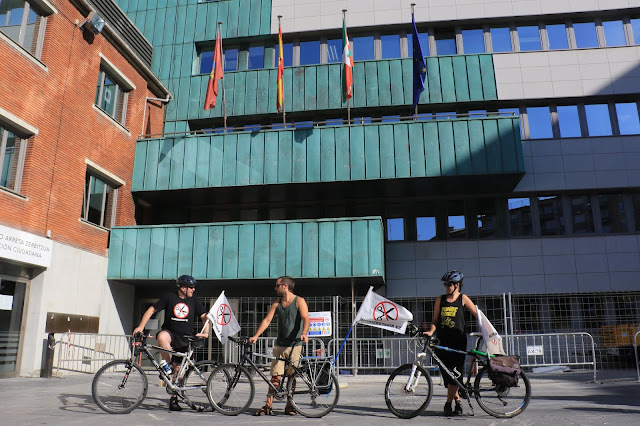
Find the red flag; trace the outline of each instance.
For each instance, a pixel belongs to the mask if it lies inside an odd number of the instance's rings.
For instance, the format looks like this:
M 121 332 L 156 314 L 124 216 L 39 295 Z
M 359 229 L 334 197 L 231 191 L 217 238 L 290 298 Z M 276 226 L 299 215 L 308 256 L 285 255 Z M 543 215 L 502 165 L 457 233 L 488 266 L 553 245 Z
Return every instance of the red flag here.
M 352 69 L 354 65 L 353 56 L 353 52 L 350 46 L 346 26 L 346 19 L 343 17 L 343 54 L 342 56 L 344 68 L 343 74 L 342 89 L 343 103 L 353 96 L 353 84 Z
M 280 113 L 284 106 L 283 91 L 283 78 L 284 68 L 283 49 L 282 32 L 280 24 L 279 27 L 279 50 L 278 63 L 277 86 L 277 112 Z
M 224 78 L 223 73 L 223 67 L 221 41 L 220 33 L 218 30 L 216 37 L 216 41 L 212 68 L 208 84 L 204 107 L 205 110 L 215 108 L 218 91 L 218 81 Z

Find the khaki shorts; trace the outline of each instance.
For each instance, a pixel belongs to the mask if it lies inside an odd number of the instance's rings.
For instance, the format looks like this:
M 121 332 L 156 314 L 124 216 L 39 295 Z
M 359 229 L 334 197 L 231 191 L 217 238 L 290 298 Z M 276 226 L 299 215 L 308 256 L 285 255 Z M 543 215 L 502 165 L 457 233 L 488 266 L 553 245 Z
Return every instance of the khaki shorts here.
M 289 358 L 296 367 L 299 365 L 299 361 L 302 349 L 301 345 L 292 347 L 288 347 L 274 346 L 273 351 L 273 355 L 276 359 L 272 360 L 270 371 L 272 376 L 280 376 L 284 374 L 285 362 L 277 359 L 278 358 Z M 287 374 L 289 375 L 293 374 L 294 370 L 290 366 Z

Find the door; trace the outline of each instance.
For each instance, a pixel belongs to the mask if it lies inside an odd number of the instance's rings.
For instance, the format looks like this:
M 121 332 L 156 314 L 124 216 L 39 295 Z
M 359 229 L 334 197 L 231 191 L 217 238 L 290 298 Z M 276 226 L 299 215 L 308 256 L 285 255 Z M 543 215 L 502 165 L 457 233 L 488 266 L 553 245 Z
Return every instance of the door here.
M 25 296 L 26 284 L 15 279 L 0 277 L 0 377 L 15 377 L 18 373 L 17 363 L 19 350 L 20 336 Z

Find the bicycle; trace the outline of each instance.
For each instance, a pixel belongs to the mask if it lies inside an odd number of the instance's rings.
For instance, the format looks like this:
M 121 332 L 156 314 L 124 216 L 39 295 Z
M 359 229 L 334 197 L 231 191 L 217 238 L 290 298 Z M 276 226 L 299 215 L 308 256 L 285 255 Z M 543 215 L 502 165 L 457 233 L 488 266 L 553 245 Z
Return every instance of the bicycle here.
M 479 406 L 489 415 L 500 418 L 512 418 L 521 413 L 527 406 L 531 397 L 531 389 L 529 380 L 523 371 L 519 374 L 518 383 L 512 387 L 497 386 L 490 378 L 488 362 L 490 355 L 478 349 L 482 339 L 478 338 L 474 349 L 467 351 L 461 351 L 438 345 L 435 339 L 421 334 L 415 326 L 410 326 L 410 335 L 423 342 L 423 350 L 417 354 L 413 363 L 402 365 L 392 372 L 385 386 L 385 401 L 390 411 L 398 417 L 406 419 L 416 417 L 425 411 L 432 397 L 433 385 L 429 374 L 422 365 L 428 353 L 443 373 L 455 377 L 435 353 L 433 348 L 469 355 L 482 366 L 476 376 L 472 387 L 471 381 L 472 371 L 469 372 L 464 385 L 455 378 L 453 380 L 460 390 L 460 396 L 467 401 L 470 411 L 470 416 L 474 415 L 470 397 L 474 396 Z
M 205 360 L 194 363 L 191 359 L 195 348 L 203 346 L 204 341 L 190 336 L 184 336 L 188 343 L 188 348 L 186 352 L 169 351 L 161 347 L 145 343 L 148 336 L 140 333 L 133 338 L 131 358 L 111 361 L 98 370 L 92 382 L 92 396 L 97 405 L 106 412 L 112 414 L 124 414 L 129 413 L 140 406 L 146 396 L 148 389 L 148 380 L 146 374 L 136 362 L 139 355 L 144 354 L 150 361 L 164 383 L 168 394 L 175 394 L 190 407 L 197 411 L 212 411 L 209 401 L 206 395 L 206 387 L 209 374 L 219 363 Z M 151 354 L 150 349 L 160 350 L 168 353 L 173 356 L 182 358 L 177 374 L 172 378 L 159 364 Z
M 274 398 L 279 401 L 289 397 L 295 411 L 303 416 L 311 418 L 319 418 L 331 412 L 337 404 L 339 397 L 339 389 L 337 379 L 331 370 L 330 357 L 300 357 L 300 367 L 288 358 L 276 358 L 285 363 L 285 373 L 291 368 L 295 372 L 288 378 L 286 389 L 284 383 L 284 377 L 277 386 L 273 385 L 268 377 L 261 370 L 252 359 L 252 345 L 246 337 L 236 338 L 230 336 L 229 339 L 238 344 L 238 361 L 234 364 L 222 364 L 215 368 L 209 377 L 207 385 L 207 395 L 212 406 L 219 412 L 225 415 L 237 415 L 246 411 L 253 401 L 255 394 L 255 385 L 250 370 L 255 371 L 268 385 L 274 393 Z M 256 356 L 271 358 L 265 355 L 256 354 Z

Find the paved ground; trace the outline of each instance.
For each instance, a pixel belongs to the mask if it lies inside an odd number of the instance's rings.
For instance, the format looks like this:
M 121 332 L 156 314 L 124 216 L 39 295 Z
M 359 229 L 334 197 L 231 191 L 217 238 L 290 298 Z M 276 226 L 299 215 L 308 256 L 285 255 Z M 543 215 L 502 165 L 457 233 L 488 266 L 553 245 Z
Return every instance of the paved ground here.
M 388 411 L 384 401 L 384 378 L 364 380 L 359 378 L 344 377 L 340 380 L 348 385 L 342 388 L 338 407 L 330 414 L 321 419 L 309 419 L 279 415 L 275 417 L 253 417 L 248 413 L 234 417 L 228 417 L 215 413 L 196 413 L 188 409 L 178 413 L 168 411 L 167 396 L 164 389 L 155 385 L 156 381 L 150 378 L 149 394 L 141 406 L 129 415 L 112 415 L 104 413 L 93 402 L 90 391 L 92 376 L 82 375 L 62 378 L 42 379 L 17 378 L 0 380 L 0 424 L 38 425 L 42 424 L 59 425 L 89 424 L 93 426 L 120 423 L 131 425 L 142 425 L 166 423 L 202 424 L 221 421 L 227 424 L 272 424 L 355 425 L 422 424 L 426 422 L 441 424 L 447 422 L 463 426 L 501 424 L 520 425 L 640 425 L 640 383 L 631 380 L 610 382 L 599 384 L 556 376 L 552 378 L 532 377 L 533 398 L 527 409 L 516 418 L 503 420 L 488 416 L 474 403 L 476 415 L 472 418 L 466 415 L 450 419 L 441 416 L 445 393 L 443 386 L 436 386 L 434 396 L 424 415 L 411 420 L 399 420 Z M 267 385 L 257 384 L 257 393 L 251 408 L 256 409 L 262 405 Z M 275 408 L 280 414 L 284 407 L 284 403 L 276 403 Z

